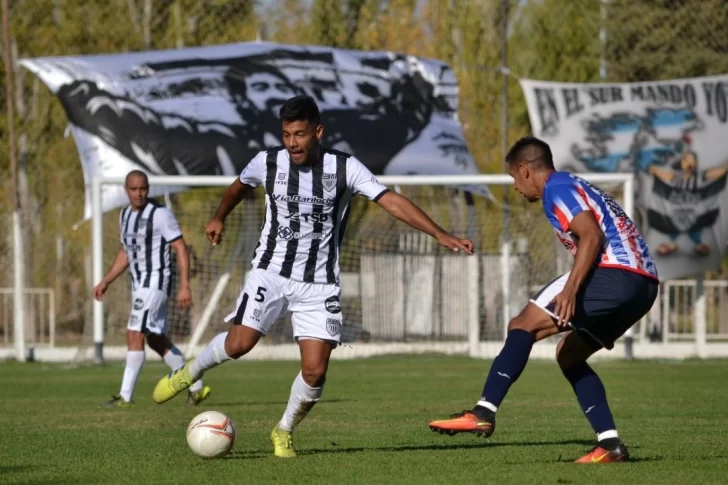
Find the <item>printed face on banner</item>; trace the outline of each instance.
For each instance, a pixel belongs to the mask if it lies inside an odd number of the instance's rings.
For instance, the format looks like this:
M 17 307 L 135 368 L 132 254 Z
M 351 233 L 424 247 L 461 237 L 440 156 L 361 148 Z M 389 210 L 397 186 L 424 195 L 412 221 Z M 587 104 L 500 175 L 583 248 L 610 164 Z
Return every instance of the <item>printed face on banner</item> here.
M 322 145 L 354 154 L 375 174 L 461 174 L 478 173 L 457 118 L 458 89 L 452 69 L 442 62 L 383 52 L 362 52 L 314 46 L 307 47 L 260 43 L 242 43 L 199 48 L 99 56 L 32 59 L 21 61 L 55 92 L 67 112 L 83 163 L 88 184 L 95 175 L 114 175 L 136 168 L 151 174 L 209 175 L 213 174 L 236 175 L 261 150 L 282 144 L 281 105 L 294 95 L 309 94 L 317 100 L 325 129 Z M 105 194 L 104 211 L 114 207 L 111 194 Z
M 660 276 L 665 279 L 694 275 L 719 266 L 728 241 L 728 195 L 726 181 L 728 170 L 728 145 L 716 141 L 728 138 L 728 76 L 709 77 L 649 83 L 601 84 L 575 84 L 522 81 L 534 134 L 550 143 L 558 169 L 576 172 L 632 172 L 637 174 L 638 190 L 637 200 L 643 219 L 638 221 L 657 263 Z

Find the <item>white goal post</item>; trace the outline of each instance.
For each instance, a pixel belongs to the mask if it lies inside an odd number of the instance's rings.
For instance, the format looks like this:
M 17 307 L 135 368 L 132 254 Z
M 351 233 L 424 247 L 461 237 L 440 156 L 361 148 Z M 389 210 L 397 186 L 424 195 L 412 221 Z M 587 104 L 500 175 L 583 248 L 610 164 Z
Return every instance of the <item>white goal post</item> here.
M 513 182 L 511 176 L 504 174 L 466 175 L 461 176 L 443 175 L 378 176 L 381 183 L 391 188 L 426 187 L 460 189 L 469 186 L 511 186 Z M 106 185 L 124 185 L 124 176 L 97 178 L 92 181 L 92 272 L 94 285 L 102 279 L 105 271 L 104 264 L 104 214 L 102 210 L 102 188 Z M 193 351 L 205 331 L 219 299 L 230 279 L 231 259 L 227 266 L 217 278 L 216 284 L 207 301 L 201 302 L 205 307 L 188 343 L 188 352 Z M 168 186 L 194 188 L 211 187 L 226 187 L 235 180 L 235 176 L 149 176 L 149 186 Z M 632 218 L 635 209 L 634 200 L 634 176 L 630 174 L 591 174 L 577 174 L 593 184 L 617 184 L 621 186 L 623 197 L 622 203 L 626 213 Z M 477 304 L 470 304 L 467 333 L 467 344 L 460 345 L 471 356 L 483 355 L 480 322 L 479 308 Z M 93 300 L 93 341 L 97 360 L 103 360 L 104 328 L 104 302 Z M 502 248 L 500 278 L 503 302 L 510 302 L 509 261 L 510 244 L 504 244 Z M 503 304 L 503 310 L 499 314 L 505 329 L 510 317 L 509 304 Z M 480 298 L 478 290 L 474 289 L 475 294 L 466 296 L 464 300 Z M 401 353 L 403 346 L 414 345 L 406 343 L 395 347 L 395 352 Z M 356 345 L 372 346 L 381 345 L 377 343 L 365 343 Z M 462 278 L 478 278 L 477 272 L 474 277 L 469 273 Z M 237 247 L 232 251 L 237 255 L 240 251 L 241 247 Z M 452 342 L 441 342 L 449 345 L 452 349 Z M 474 241 L 477 247 L 479 241 Z

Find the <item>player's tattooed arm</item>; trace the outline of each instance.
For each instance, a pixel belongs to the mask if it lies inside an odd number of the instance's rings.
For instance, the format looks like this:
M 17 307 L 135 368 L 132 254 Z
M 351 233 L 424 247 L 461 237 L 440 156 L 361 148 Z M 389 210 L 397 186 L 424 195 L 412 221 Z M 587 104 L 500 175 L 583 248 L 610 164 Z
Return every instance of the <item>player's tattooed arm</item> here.
M 392 216 L 425 233 L 436 239 L 440 245 L 456 252 L 461 250 L 468 254 L 473 254 L 473 242 L 467 239 L 461 239 L 450 234 L 438 225 L 421 209 L 407 198 L 396 193 L 389 191 L 376 201 L 377 203 Z
M 224 226 L 224 222 L 226 218 L 232 211 L 254 188 L 243 183 L 237 177 L 230 186 L 226 190 L 223 195 L 217 210 L 211 219 L 206 225 L 205 230 L 209 241 L 214 246 L 220 243 Z
M 578 242 L 578 248 L 572 269 L 563 290 L 551 300 L 555 305 L 554 314 L 558 317 L 557 325 L 566 325 L 574 315 L 576 304 L 576 295 L 595 264 L 596 259 L 603 242 L 604 234 L 595 217 L 590 211 L 585 210 L 576 215 L 569 224 L 568 230 Z

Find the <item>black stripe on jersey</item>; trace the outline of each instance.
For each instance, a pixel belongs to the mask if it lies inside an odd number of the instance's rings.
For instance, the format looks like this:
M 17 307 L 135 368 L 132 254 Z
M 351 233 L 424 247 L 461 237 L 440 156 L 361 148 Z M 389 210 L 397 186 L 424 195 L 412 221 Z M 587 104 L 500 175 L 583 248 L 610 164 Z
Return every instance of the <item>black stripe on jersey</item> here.
M 338 218 L 339 207 L 341 200 L 347 189 L 347 155 L 336 153 L 336 196 L 332 213 L 333 217 Z M 329 240 L 328 256 L 326 265 L 327 279 L 328 284 L 336 284 L 335 264 L 337 256 L 337 238 L 332 235 Z M 338 224 L 338 220 L 335 219 L 334 225 Z
M 153 264 L 152 261 L 153 237 L 153 226 L 154 214 L 158 206 L 154 205 L 151 209 L 147 217 L 145 243 L 145 255 L 146 275 L 142 288 L 149 288 L 151 277 Z M 162 276 L 160 272 L 160 279 Z
M 279 148 L 268 150 L 266 161 L 266 175 L 265 188 L 269 201 L 269 207 L 271 214 L 271 226 L 267 238 L 265 250 L 258 265 L 259 269 L 267 269 L 271 261 L 276 245 L 277 234 L 279 226 L 277 207 L 274 197 L 275 181 L 277 170 L 277 157 L 280 150 Z
M 286 251 L 280 272 L 280 276 L 287 278 L 291 277 L 294 262 L 295 262 L 299 242 L 295 235 L 300 232 L 301 226 L 299 208 L 298 202 L 288 201 L 287 204 L 290 224 L 289 227 L 292 232 L 291 236 L 287 243 Z M 288 196 L 299 196 L 299 167 L 291 161 L 289 163 L 289 172 L 287 184 L 287 192 Z
M 166 251 L 168 250 L 167 245 L 167 241 L 162 236 L 160 240 L 159 257 L 159 273 L 158 290 L 162 291 L 164 288 L 164 274 L 166 259 Z
M 309 253 L 305 268 L 303 281 L 309 283 L 315 282 L 315 274 L 321 239 L 312 239 Z M 323 158 L 323 151 L 321 160 L 313 166 L 312 173 L 312 194 L 314 198 L 323 198 L 324 194 L 323 177 L 323 171 L 324 167 Z M 319 216 L 313 216 L 314 221 L 313 228 L 313 233 L 319 234 L 324 232 L 324 224 Z M 324 205 L 317 204 L 312 207 L 312 214 L 322 214 L 324 210 Z
M 139 225 L 142 213 L 144 212 L 145 208 L 143 208 L 137 212 L 137 215 L 134 223 L 133 230 L 135 236 L 132 239 L 133 253 L 134 265 L 134 269 L 136 276 L 136 281 L 139 285 L 141 282 L 141 275 L 139 267 L 137 260 L 137 252 L 136 250 L 137 240 L 136 236 L 138 235 Z

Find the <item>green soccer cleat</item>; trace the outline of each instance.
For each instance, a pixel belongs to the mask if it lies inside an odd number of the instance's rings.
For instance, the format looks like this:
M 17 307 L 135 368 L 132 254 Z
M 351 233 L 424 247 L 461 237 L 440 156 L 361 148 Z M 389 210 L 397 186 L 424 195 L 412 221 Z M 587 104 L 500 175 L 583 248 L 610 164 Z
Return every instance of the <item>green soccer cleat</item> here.
M 189 391 L 188 396 L 187 405 L 192 406 L 196 406 L 200 404 L 200 403 L 208 398 L 211 392 L 211 388 L 208 386 L 204 386 L 201 390 L 195 392 Z
M 270 437 L 272 443 L 274 447 L 274 454 L 276 457 L 287 458 L 291 458 L 296 456 L 296 452 L 293 448 L 292 437 L 292 432 L 288 432 L 280 429 L 277 424 L 276 426 L 272 431 Z
M 168 374 L 158 382 L 154 389 L 152 398 L 155 403 L 161 404 L 171 399 L 183 391 L 187 389 L 195 382 L 192 378 L 189 372 L 190 360 L 184 366 Z
M 134 401 L 127 401 L 123 399 L 120 395 L 114 395 L 111 399 L 104 404 L 105 407 L 112 408 L 130 408 L 134 406 Z

